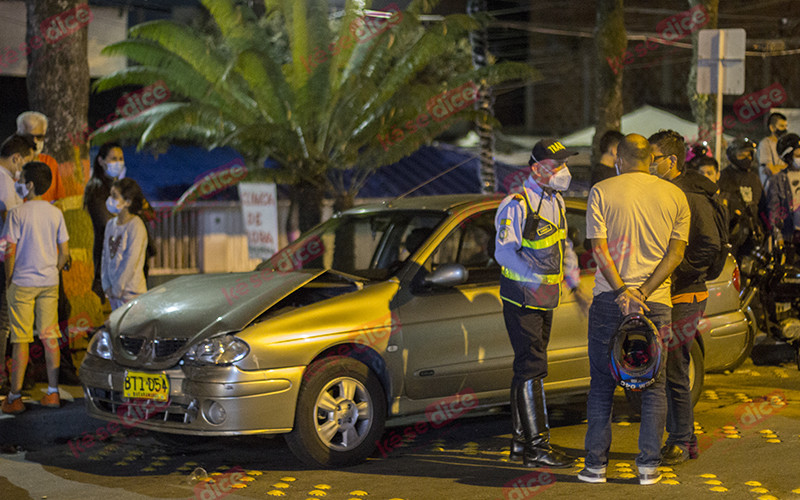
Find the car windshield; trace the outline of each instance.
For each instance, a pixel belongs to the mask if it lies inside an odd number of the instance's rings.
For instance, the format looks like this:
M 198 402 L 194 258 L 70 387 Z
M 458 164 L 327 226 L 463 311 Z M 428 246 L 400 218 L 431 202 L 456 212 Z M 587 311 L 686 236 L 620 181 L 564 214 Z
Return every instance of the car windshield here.
M 408 257 L 418 249 L 447 215 L 443 212 L 387 210 L 383 211 L 349 214 L 334 217 L 306 234 L 258 266 L 258 270 L 268 267 L 282 271 L 288 271 L 301 268 L 314 269 L 331 269 L 369 280 L 384 280 L 398 271 Z

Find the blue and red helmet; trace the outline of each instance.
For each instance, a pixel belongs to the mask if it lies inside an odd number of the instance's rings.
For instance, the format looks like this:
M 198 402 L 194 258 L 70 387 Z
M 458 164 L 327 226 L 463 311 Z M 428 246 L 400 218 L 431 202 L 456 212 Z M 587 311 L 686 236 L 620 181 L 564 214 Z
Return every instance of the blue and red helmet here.
M 612 337 L 609 344 L 609 361 L 611 374 L 619 385 L 628 390 L 639 391 L 646 389 L 655 383 L 665 362 L 665 351 L 658 335 L 658 330 L 650 319 L 640 313 L 633 313 L 624 317 L 619 327 Z

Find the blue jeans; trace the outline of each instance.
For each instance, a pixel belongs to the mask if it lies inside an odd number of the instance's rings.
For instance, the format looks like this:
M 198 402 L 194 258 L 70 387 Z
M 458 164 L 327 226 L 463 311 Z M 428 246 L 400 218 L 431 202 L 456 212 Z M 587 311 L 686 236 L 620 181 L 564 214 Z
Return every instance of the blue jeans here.
M 585 463 L 587 467 L 597 468 L 606 467 L 612 438 L 611 427 L 613 399 L 616 383 L 609 370 L 609 344 L 623 317 L 614 299 L 614 292 L 604 292 L 594 297 L 589 313 L 588 334 L 588 350 L 591 380 L 587 406 L 588 427 L 585 442 L 587 453 Z M 660 462 L 660 449 L 665 426 L 667 408 L 665 388 L 665 379 L 663 372 L 654 384 L 642 392 L 641 423 L 639 433 L 639 454 L 636 459 L 636 464 L 641 468 L 657 467 Z M 658 303 L 646 302 L 650 310 L 646 315 L 661 332 L 662 342 L 665 336 L 662 327 L 668 326 L 671 320 L 671 307 Z
M 672 314 L 672 324 L 673 335 L 670 341 L 666 372 L 666 388 L 668 409 L 666 428 L 668 434 L 667 445 L 676 444 L 685 451 L 696 446 L 696 437 L 694 433 L 693 409 L 689 376 L 690 353 L 697 331 L 698 322 L 704 313 L 707 301 L 687 303 L 677 303 L 673 305 Z

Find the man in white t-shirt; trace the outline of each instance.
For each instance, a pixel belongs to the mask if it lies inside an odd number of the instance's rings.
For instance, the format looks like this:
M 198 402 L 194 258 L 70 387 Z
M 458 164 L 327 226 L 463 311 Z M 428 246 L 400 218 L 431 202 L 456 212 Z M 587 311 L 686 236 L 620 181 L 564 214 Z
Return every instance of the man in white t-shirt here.
M 2 412 L 16 414 L 25 410 L 21 397 L 21 389 L 29 355 L 29 344 L 33 341 L 34 323 L 44 346 L 49 388 L 41 401 L 42 406 L 56 408 L 60 406 L 58 387 L 60 356 L 58 341 L 60 334 L 57 315 L 59 272 L 69 260 L 68 235 L 64 218 L 60 210 L 42 199 L 42 195 L 49 187 L 52 177 L 48 166 L 40 162 L 30 162 L 24 166 L 17 188 L 26 202 L 14 208 L 9 212 L 3 234 L 8 246 L 5 264 L 11 339 L 13 346 L 13 362 L 11 374 L 11 389 L 2 404 Z
M 666 339 L 662 327 L 669 325 L 671 318 L 670 276 L 682 259 L 688 239 L 690 214 L 685 194 L 676 186 L 650 173 L 650 166 L 656 161 L 647 140 L 639 134 L 629 134 L 619 143 L 616 167 L 621 174 L 597 183 L 590 192 L 586 216 L 586 237 L 591 239 L 595 259 L 598 263 L 595 279 L 594 299 L 589 312 L 588 341 L 591 380 L 588 400 L 585 468 L 577 475 L 581 481 L 597 483 L 605 482 L 611 438 L 611 411 L 616 382 L 609 370 L 609 342 L 625 314 L 643 310 L 661 332 L 662 345 Z M 636 459 L 640 484 L 653 484 L 662 478 L 657 470 L 666 418 L 665 380 L 662 373 L 652 386 L 642 392 L 642 407 L 639 440 L 640 452 Z M 624 249 L 610 254 L 609 247 Z
M 769 116 L 768 125 L 769 135 L 765 137 L 758 143 L 757 152 L 759 176 L 762 186 L 765 190 L 767 181 L 771 176 L 776 174 L 786 167 L 782 161 L 776 147 L 778 139 L 788 132 L 788 122 L 786 116 L 780 113 L 773 113 Z
M 2 234 L 5 223 L 7 212 L 23 202 L 15 190 L 15 181 L 22 169 L 23 165 L 34 159 L 36 144 L 26 137 L 18 135 L 12 135 L 0 145 L 0 234 Z M 8 388 L 6 369 L 6 357 L 9 328 L 8 323 L 8 309 L 6 297 L 5 276 L 4 266 L 0 264 L 0 392 L 6 392 Z M 0 256 L 5 257 L 6 245 L 5 240 L 0 239 Z

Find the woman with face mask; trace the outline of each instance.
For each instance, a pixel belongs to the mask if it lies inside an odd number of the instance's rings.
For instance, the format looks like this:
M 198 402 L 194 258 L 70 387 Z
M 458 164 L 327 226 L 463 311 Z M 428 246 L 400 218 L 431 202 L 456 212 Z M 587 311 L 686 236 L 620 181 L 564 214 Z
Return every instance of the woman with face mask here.
M 105 228 L 112 215 L 106 207 L 106 201 L 109 197 L 112 184 L 114 180 L 125 177 L 125 168 L 123 151 L 119 144 L 112 142 L 101 145 L 92 166 L 91 176 L 85 188 L 84 197 L 84 208 L 89 213 L 94 231 L 94 238 L 93 255 L 95 266 L 95 276 L 92 290 L 103 300 L 103 293 L 100 280 L 101 271 L 100 266 L 102 254 Z
M 104 234 L 101 267 L 101 279 L 103 292 L 109 299 L 113 311 L 147 290 L 145 276 L 143 271 L 148 238 L 146 227 L 141 215 L 144 203 L 144 197 L 138 184 L 133 179 L 118 179 L 112 184 L 109 195 L 106 200 L 106 208 L 114 217 L 107 222 Z

